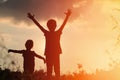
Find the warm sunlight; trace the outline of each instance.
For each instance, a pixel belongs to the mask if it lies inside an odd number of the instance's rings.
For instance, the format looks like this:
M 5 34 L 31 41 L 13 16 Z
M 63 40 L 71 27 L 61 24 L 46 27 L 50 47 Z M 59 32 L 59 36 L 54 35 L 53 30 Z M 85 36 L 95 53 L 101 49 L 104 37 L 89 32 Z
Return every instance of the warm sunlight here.
M 116 65 L 119 65 L 120 61 L 120 8 L 120 1 L 118 0 L 74 0 L 76 1 L 71 0 L 68 4 L 68 0 L 63 0 L 59 1 L 59 3 L 57 6 L 57 2 L 50 2 L 42 3 L 45 2 L 40 0 L 40 4 L 31 1 L 27 6 L 27 9 L 25 6 L 25 10 L 21 9 L 20 10 L 19 12 L 15 11 L 12 11 L 16 13 L 11 13 L 11 11 L 14 10 L 13 6 L 8 6 L 7 8 L 7 2 L 9 3 L 9 0 L 2 0 L 4 1 L 0 1 L 0 4 L 4 5 L 5 3 L 6 7 L 2 10 L 3 12 L 0 16 L 0 47 L 1 53 L 0 62 L 0 66 L 3 70 L 4 66 L 4 64 L 9 67 L 10 62 L 9 60 L 14 60 L 19 67 L 22 72 L 23 70 L 23 59 L 21 55 L 15 54 L 9 54 L 6 50 L 10 48 L 15 49 L 25 49 L 25 41 L 28 39 L 32 39 L 34 42 L 34 46 L 32 50 L 45 57 L 44 53 L 45 49 L 45 34 L 41 32 L 39 28 L 30 20 L 29 20 L 27 16 L 27 12 L 30 12 L 35 15 L 35 17 L 42 26 L 47 30 L 49 29 L 46 27 L 47 21 L 51 18 L 55 19 L 57 22 L 57 26 L 56 30 L 60 28 L 65 17 L 64 11 L 65 13 L 66 8 L 70 8 L 72 11 L 72 13 L 63 31 L 62 32 L 61 39 L 60 41 L 62 49 L 62 53 L 60 57 L 60 62 L 61 72 L 62 74 L 76 72 L 80 73 L 79 72 L 78 68 L 78 64 L 82 64 L 82 69 L 87 73 L 93 73 L 95 74 L 99 77 L 104 75 L 97 75 L 98 74 L 105 74 L 112 75 L 108 72 L 115 73 L 116 80 L 120 78 L 118 74 L 120 74 L 119 67 Z M 36 58 L 35 61 L 35 70 L 44 69 L 45 72 L 46 70 L 46 64 L 45 64 L 40 60 Z M 4 52 L 2 52 L 2 48 L 6 48 Z M 5 13 L 7 10 L 8 7 L 8 11 L 9 15 Z M 53 10 L 48 9 L 48 7 L 52 8 Z M 5 47 L 3 47 L 3 42 L 4 44 Z M 31 5 L 35 7 L 28 6 Z M 46 5 L 41 5 L 41 4 L 45 4 Z M 5 60 L 7 56 L 7 60 Z M 63 7 L 60 6 L 63 5 Z M 25 4 L 23 7 L 24 8 Z

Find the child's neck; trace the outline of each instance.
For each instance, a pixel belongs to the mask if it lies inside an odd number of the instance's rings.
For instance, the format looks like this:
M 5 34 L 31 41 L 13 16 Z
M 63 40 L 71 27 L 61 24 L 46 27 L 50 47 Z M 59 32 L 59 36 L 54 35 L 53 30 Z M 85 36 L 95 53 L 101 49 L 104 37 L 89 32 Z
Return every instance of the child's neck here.
M 27 51 L 31 51 L 31 49 L 26 49 Z
M 54 31 L 50 31 L 49 29 L 49 32 L 56 32 Z

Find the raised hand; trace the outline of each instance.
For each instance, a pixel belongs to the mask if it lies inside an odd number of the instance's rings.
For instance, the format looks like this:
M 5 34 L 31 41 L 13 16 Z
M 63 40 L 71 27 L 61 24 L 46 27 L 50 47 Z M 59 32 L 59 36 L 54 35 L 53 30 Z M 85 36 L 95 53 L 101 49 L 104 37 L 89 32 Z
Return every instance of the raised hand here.
M 65 11 L 65 14 L 68 16 L 70 16 L 72 12 L 69 8 L 66 13 Z
M 35 16 L 30 13 L 26 14 L 29 15 L 27 17 L 31 19 L 35 18 L 33 17 Z

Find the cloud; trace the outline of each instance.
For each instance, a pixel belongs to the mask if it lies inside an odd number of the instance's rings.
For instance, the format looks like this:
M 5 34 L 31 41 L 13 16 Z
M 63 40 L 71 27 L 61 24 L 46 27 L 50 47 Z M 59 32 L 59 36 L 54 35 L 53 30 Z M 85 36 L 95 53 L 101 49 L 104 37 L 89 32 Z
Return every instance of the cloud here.
M 4 40 L 3 35 L 2 37 L 0 33 L 0 51 L 4 50 L 3 49 L 7 50 L 7 48 L 4 43 Z
M 77 4 L 77 8 L 74 7 L 77 2 L 81 3 L 84 2 L 82 3 L 86 2 L 86 6 L 84 6 L 85 9 L 87 5 L 88 7 L 89 5 L 90 4 L 92 0 L 1 0 L 0 3 L 0 18 L 10 17 L 11 18 L 15 21 L 17 22 L 24 21 L 28 21 L 27 18 L 27 13 L 29 12 L 34 13 L 39 20 L 45 20 L 52 17 L 63 18 L 64 14 L 64 11 L 69 8 L 73 9 L 74 8 L 73 12 L 74 10 L 76 13 L 75 15 L 74 13 L 74 17 L 76 17 L 80 15 L 78 14 L 77 13 L 78 11 L 84 9 L 80 7 L 82 6 L 78 7 L 80 6 Z
M 0 3 L 4 3 L 8 1 L 9 0 L 0 0 Z

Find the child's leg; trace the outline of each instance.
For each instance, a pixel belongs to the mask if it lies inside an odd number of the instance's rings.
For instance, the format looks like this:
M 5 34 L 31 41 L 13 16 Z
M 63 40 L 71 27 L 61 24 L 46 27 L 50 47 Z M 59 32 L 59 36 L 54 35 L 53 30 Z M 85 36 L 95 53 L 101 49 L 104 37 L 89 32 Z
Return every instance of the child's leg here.
M 23 76 L 23 80 L 32 80 L 32 78 L 33 74 L 28 71 L 24 71 Z
M 47 76 L 52 76 L 52 66 L 48 61 L 47 64 Z
M 55 56 L 55 59 L 54 62 L 55 60 L 54 65 L 55 76 L 59 78 L 60 76 L 60 58 L 59 54 Z
M 47 66 L 47 76 L 48 78 L 52 77 L 52 63 L 50 59 L 50 56 L 46 56 L 46 60 L 47 64 L 46 62 Z

